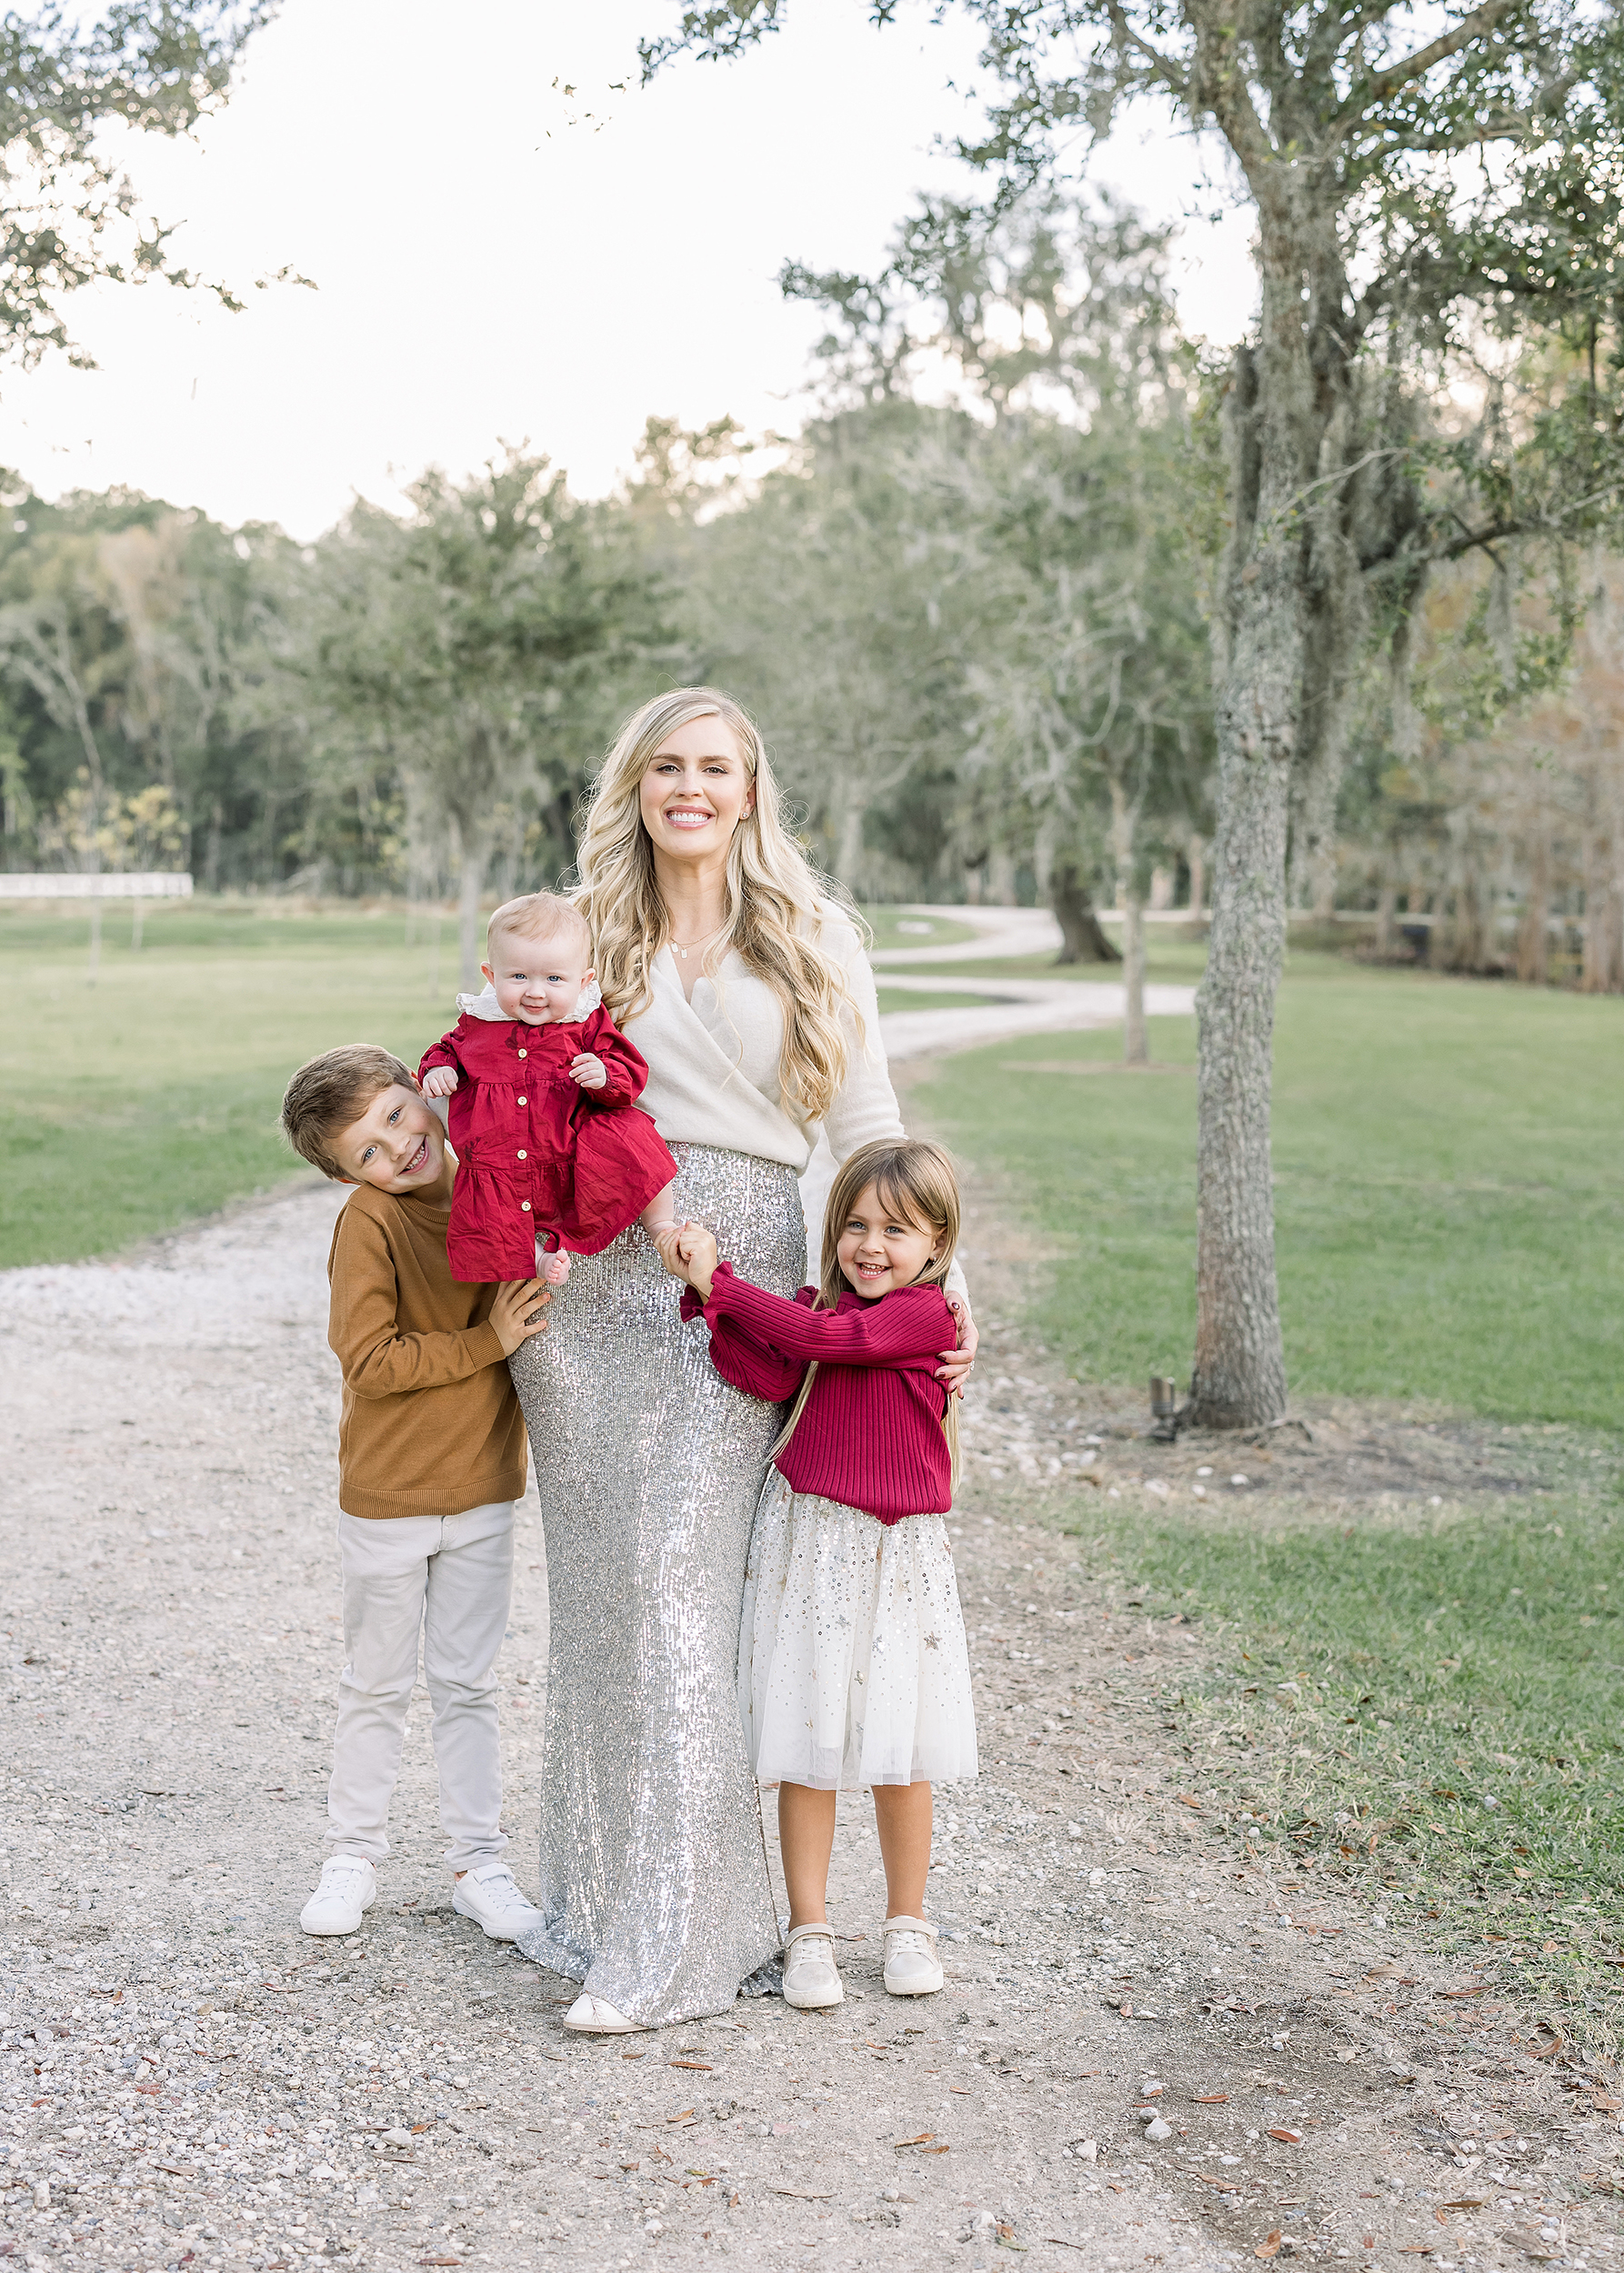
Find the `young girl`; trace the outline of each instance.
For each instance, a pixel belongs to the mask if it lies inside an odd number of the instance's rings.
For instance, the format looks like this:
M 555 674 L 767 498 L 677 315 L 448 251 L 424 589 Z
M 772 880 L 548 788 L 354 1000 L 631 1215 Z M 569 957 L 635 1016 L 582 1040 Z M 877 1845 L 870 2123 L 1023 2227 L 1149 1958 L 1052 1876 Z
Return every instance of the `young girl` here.
M 453 1279 L 461 1282 L 500 1281 L 539 1274 L 553 1286 L 567 1279 L 570 1253 L 598 1254 L 640 1216 L 651 1235 L 672 1228 L 673 1157 L 647 1116 L 633 1108 L 647 1079 L 647 1065 L 596 998 L 587 925 L 567 899 L 539 892 L 507 902 L 489 918 L 485 994 L 458 996 L 458 1026 L 424 1055 L 418 1075 L 426 1096 L 450 1098 L 449 1134 L 458 1158 L 446 1247 Z
M 955 1325 L 941 1287 L 957 1239 L 959 1204 L 950 1163 L 937 1146 L 898 1138 L 861 1147 L 837 1174 L 825 1216 L 820 1284 L 787 1301 L 736 1277 L 706 1228 L 690 1223 L 659 1241 L 669 1267 L 688 1281 L 682 1312 L 710 1326 L 712 1363 L 735 1386 L 767 1400 L 796 1399 L 758 1506 L 749 1551 L 739 1648 L 739 1690 L 751 1767 L 760 1782 L 778 1782 L 780 1839 L 790 1910 L 784 1985 L 787 2001 L 802 2008 L 837 2005 L 844 1996 L 825 1905 L 838 1787 L 872 1787 L 888 1899 L 884 1932 L 884 1985 L 894 1996 L 930 1995 L 944 1985 L 934 1928 L 923 1917 L 932 1827 L 932 1783 L 978 1773 L 966 1638 L 945 1523 L 957 1477 L 957 1416 L 936 1372 Z

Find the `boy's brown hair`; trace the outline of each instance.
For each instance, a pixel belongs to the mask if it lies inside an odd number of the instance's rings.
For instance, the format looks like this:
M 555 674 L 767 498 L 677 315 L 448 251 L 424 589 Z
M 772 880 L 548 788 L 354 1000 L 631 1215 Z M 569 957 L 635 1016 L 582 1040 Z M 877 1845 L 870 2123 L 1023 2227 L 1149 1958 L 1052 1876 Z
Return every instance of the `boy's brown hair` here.
M 378 1045 L 354 1044 L 326 1051 L 300 1067 L 287 1085 L 281 1107 L 281 1126 L 291 1147 L 331 1180 L 348 1180 L 327 1149 L 329 1138 L 353 1124 L 376 1096 L 396 1084 L 416 1090 L 416 1077 L 402 1061 Z

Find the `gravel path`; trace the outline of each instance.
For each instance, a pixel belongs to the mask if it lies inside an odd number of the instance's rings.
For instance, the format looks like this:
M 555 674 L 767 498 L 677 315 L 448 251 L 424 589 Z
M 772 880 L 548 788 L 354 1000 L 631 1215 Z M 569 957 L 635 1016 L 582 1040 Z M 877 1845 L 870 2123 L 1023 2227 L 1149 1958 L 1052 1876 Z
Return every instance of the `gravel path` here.
M 901 920 L 916 917 L 940 920 L 968 927 L 977 936 L 953 944 L 907 946 L 874 950 L 870 958 L 877 968 L 886 969 L 894 965 L 955 963 L 973 959 L 1009 958 L 1057 953 L 1062 943 L 1060 927 L 1048 908 L 939 906 L 921 905 L 897 912 Z
M 955 991 L 985 994 L 987 1006 L 883 1013 L 879 1023 L 890 1064 L 952 1050 L 996 1043 L 1021 1034 L 1098 1029 L 1123 1025 L 1126 1013 L 1126 988 L 1109 982 L 977 979 L 956 973 L 951 983 Z M 1155 985 L 1145 988 L 1145 1010 L 1149 1017 L 1194 1016 L 1195 988 L 1186 986 Z M 944 981 L 925 976 L 884 973 L 881 979 L 887 989 L 940 993 Z
M 932 1907 L 947 1932 L 947 1990 L 917 2007 L 887 1999 L 877 1976 L 881 1877 L 867 1810 L 843 1804 L 833 1886 L 849 1998 L 833 2015 L 798 2016 L 773 1999 L 631 2043 L 563 2036 L 569 1986 L 523 1963 L 449 1910 L 419 1701 L 378 1905 L 351 1941 L 314 1945 L 295 1921 L 317 1865 L 339 1645 L 333 1512 L 336 1372 L 325 1347 L 325 1252 L 336 1193 L 311 1183 L 122 1264 L 16 1271 L 3 1277 L 5 1922 L 0 2251 L 28 2268 L 292 2268 L 335 2260 L 365 2268 L 764 2265 L 992 2268 L 1007 2248 L 1043 2267 L 1232 2268 L 1289 2254 L 1384 2268 L 1616 2263 L 1617 2217 L 1593 2189 L 1618 2145 L 1617 2118 L 1563 2090 L 1515 2010 L 1447 2000 L 1464 1973 L 1362 1909 L 1240 1863 L 1208 1825 L 1161 1717 L 1198 1644 L 1085 1583 L 1074 1543 L 1045 1523 L 1045 1479 L 1091 1451 L 1106 1488 L 1145 1490 L 1146 1457 L 1115 1403 L 1080 1392 L 997 1319 L 1000 1226 L 972 1217 L 989 1331 L 957 1538 L 985 1747 L 982 1781 L 946 1797 Z M 546 1675 L 545 1555 L 533 1497 L 521 1514 L 518 1597 L 501 1671 L 514 1860 L 529 1878 Z
M 1118 982 L 1067 979 L 976 978 L 956 967 L 950 979 L 894 969 L 895 964 L 942 964 L 1056 954 L 1061 943 L 1058 925 L 1048 909 L 921 907 L 912 913 L 972 926 L 978 936 L 957 945 L 878 950 L 872 956 L 882 986 L 927 996 L 950 985 L 954 992 L 984 994 L 987 1006 L 887 1012 L 880 1022 L 889 1061 L 894 1065 L 950 1050 L 980 1046 L 1030 1033 L 1102 1029 L 1123 1024 L 1126 1013 L 1126 987 Z M 1193 986 L 1157 985 L 1145 988 L 1145 1011 L 1150 1017 L 1194 1016 Z

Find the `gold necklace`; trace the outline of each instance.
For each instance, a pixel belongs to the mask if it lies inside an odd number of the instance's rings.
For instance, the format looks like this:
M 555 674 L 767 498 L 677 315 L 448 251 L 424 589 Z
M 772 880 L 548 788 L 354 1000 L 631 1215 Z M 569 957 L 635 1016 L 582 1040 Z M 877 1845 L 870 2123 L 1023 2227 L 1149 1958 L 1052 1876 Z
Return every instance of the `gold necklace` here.
M 712 932 L 687 945 L 680 945 L 672 939 L 668 942 L 674 953 L 685 959 L 688 958 L 690 952 L 706 946 L 726 928 L 729 919 L 725 919 L 715 927 Z

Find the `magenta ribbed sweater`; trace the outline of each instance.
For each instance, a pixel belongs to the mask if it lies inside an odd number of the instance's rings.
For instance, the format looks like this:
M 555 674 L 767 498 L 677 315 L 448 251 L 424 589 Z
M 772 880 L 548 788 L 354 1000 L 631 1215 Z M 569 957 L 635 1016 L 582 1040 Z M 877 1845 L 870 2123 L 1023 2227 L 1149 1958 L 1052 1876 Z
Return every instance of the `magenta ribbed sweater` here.
M 704 1310 L 692 1288 L 684 1292 L 681 1307 L 685 1320 L 702 1315 L 710 1328 L 712 1363 L 733 1386 L 768 1401 L 782 1402 L 797 1394 L 809 1361 L 819 1367 L 794 1435 L 775 1463 L 792 1488 L 861 1510 L 889 1525 L 909 1515 L 951 1509 L 950 1460 L 942 1426 L 947 1390 L 934 1372 L 957 1342 L 957 1325 L 938 1286 L 901 1287 L 869 1302 L 848 1289 L 833 1310 L 811 1308 L 817 1290 L 805 1287 L 789 1301 L 737 1277 L 727 1261 L 719 1262 Z

